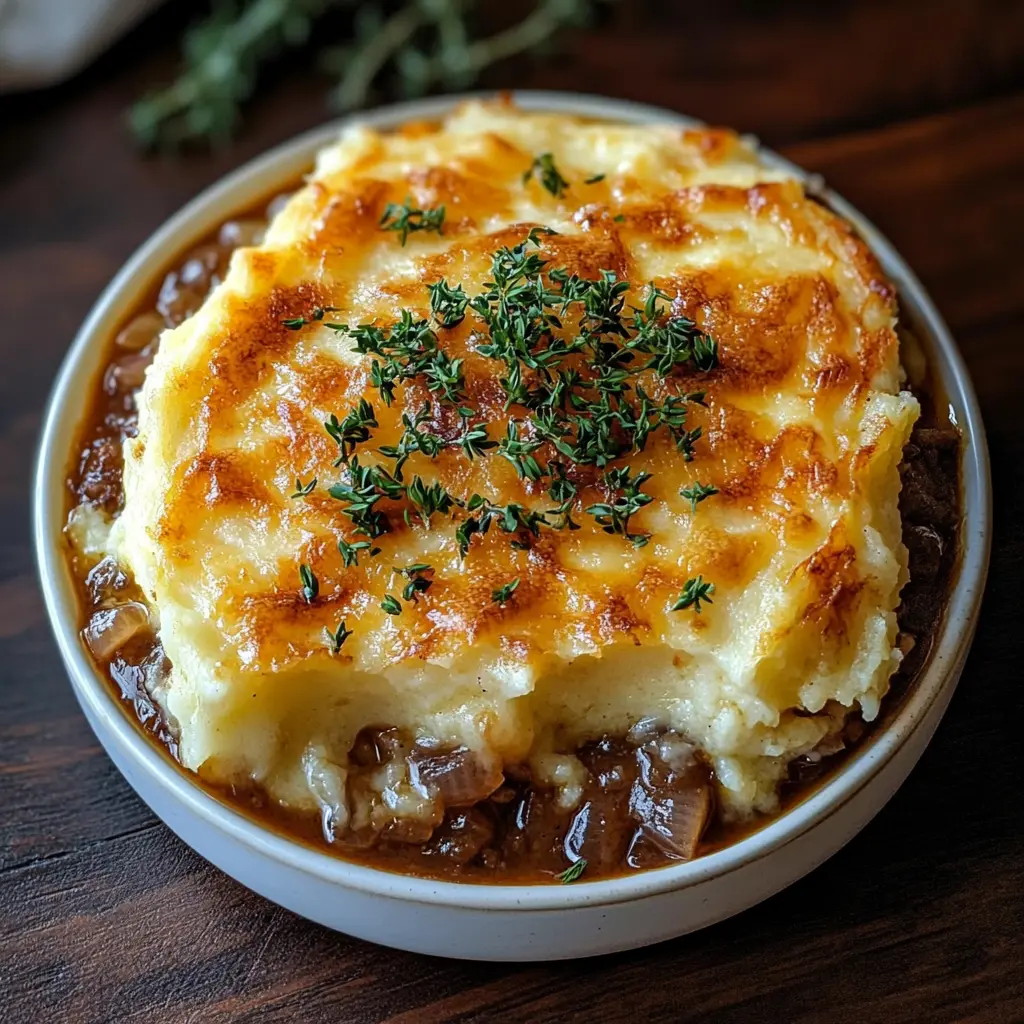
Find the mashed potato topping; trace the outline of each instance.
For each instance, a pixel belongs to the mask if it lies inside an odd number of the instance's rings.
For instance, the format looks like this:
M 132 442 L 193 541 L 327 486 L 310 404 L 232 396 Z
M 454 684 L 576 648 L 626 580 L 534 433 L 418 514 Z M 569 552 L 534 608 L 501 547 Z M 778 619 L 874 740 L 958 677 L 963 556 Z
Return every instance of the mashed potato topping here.
M 356 126 L 320 155 L 315 173 L 275 219 L 260 247 L 237 249 L 225 280 L 192 318 L 164 336 L 139 398 L 139 435 L 125 444 L 125 505 L 110 534 L 110 551 L 134 576 L 154 613 L 172 669 L 164 697 L 183 764 L 218 782 L 254 783 L 291 808 L 332 807 L 334 826 L 364 827 L 346 790 L 349 750 L 363 727 L 390 725 L 444 748 L 468 747 L 483 772 L 525 763 L 570 806 L 581 790 L 576 744 L 652 721 L 681 733 L 713 769 L 722 805 L 733 817 L 773 808 L 789 761 L 828 744 L 854 708 L 873 719 L 897 664 L 895 608 L 907 573 L 898 508 L 900 454 L 919 411 L 915 398 L 900 390 L 895 297 L 874 258 L 850 228 L 729 132 L 596 123 L 519 111 L 505 103 L 466 103 L 440 125 L 415 124 L 389 135 Z M 487 294 L 501 250 L 543 262 L 542 279 L 564 296 L 571 280 L 629 282 L 621 312 L 625 346 L 650 298 L 654 323 L 683 325 L 702 344 L 717 343 L 717 359 L 683 358 L 627 375 L 630 400 L 685 413 L 685 426 L 665 424 L 605 465 L 568 458 L 537 425 L 531 389 L 550 385 L 539 368 L 522 363 L 519 393 L 476 302 L 441 315 L 428 287 L 442 282 L 469 298 Z M 355 327 L 394 332 L 404 315 L 426 322 L 446 359 L 381 391 L 386 361 Z M 399 485 L 371 502 L 377 529 L 352 512 L 361 468 L 383 467 Z M 394 816 L 430 816 L 415 785 L 382 778 Z M 552 324 L 546 346 L 598 328 L 579 303 Z M 593 376 L 583 353 L 569 353 L 558 367 Z M 471 428 L 498 446 L 467 452 L 462 440 Z M 643 494 L 626 519 L 598 509 Z M 414 479 L 451 502 L 409 494 Z M 441 440 L 431 451 L 415 443 L 417 430 Z M 559 462 L 571 488 L 555 489 Z

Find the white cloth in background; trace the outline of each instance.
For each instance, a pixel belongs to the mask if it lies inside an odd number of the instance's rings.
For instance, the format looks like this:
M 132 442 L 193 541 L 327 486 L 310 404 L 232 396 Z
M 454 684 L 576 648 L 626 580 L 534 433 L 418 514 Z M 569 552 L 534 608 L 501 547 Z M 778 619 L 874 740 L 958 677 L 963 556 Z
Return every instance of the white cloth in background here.
M 75 73 L 130 28 L 162 0 L 0 0 L 0 92 L 26 89 L 55 83 Z

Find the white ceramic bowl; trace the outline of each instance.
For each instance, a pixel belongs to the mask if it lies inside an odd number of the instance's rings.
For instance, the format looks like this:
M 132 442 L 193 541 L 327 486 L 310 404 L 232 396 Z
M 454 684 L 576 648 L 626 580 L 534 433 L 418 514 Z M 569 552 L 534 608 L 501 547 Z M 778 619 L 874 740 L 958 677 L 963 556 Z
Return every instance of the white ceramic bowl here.
M 910 269 L 877 230 L 838 196 L 820 190 L 825 201 L 854 224 L 898 287 L 903 311 L 917 328 L 963 435 L 962 484 L 964 511 L 961 565 L 944 624 L 927 668 L 890 722 L 813 795 L 748 838 L 695 861 L 625 877 L 563 886 L 480 886 L 407 877 L 350 863 L 268 831 L 207 793 L 152 746 L 91 664 L 79 638 L 73 585 L 62 550 L 65 473 L 76 425 L 85 413 L 110 334 L 144 295 L 169 261 L 233 214 L 281 188 L 312 166 L 315 152 L 339 133 L 339 122 L 301 136 L 241 168 L 200 195 L 160 229 L 135 253 L 96 303 L 63 363 L 47 409 L 35 482 L 34 536 L 46 605 L 64 662 L 87 720 L 117 767 L 150 808 L 194 850 L 249 888 L 306 917 L 346 933 L 407 950 L 481 960 L 531 960 L 578 957 L 642 946 L 707 926 L 755 904 L 803 876 L 848 842 L 885 804 L 923 753 L 953 693 L 973 635 L 988 563 L 991 512 L 988 456 L 979 410 L 965 367 L 945 324 Z M 638 123 L 696 123 L 669 111 L 625 102 L 569 94 L 525 92 L 514 97 L 521 106 Z M 385 130 L 409 119 L 438 118 L 463 97 L 446 97 L 388 107 L 359 118 Z M 773 154 L 765 157 L 807 177 Z

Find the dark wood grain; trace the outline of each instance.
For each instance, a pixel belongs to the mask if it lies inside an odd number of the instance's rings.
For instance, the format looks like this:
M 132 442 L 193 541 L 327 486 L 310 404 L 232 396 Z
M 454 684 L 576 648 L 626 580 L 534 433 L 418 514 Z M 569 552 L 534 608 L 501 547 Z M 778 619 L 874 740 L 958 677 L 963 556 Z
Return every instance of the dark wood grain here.
M 234 148 L 215 154 L 141 161 L 122 132 L 120 117 L 128 100 L 174 67 L 172 39 L 196 4 L 174 4 L 73 83 L 42 94 L 0 100 L 0 788 L 0 1018 L 12 1021 L 509 1021 L 1024 1021 L 1024 770 L 1020 729 L 1024 632 L 1019 586 L 1024 575 L 1024 257 L 1024 4 L 1008 2 L 776 3 L 731 0 L 717 5 L 619 4 L 600 25 L 579 35 L 557 61 L 520 61 L 492 72 L 488 84 L 592 90 L 660 103 L 754 132 L 826 178 L 877 223 L 915 267 L 953 328 L 973 373 L 988 427 L 997 496 L 993 567 L 978 638 L 951 709 L 925 757 L 893 801 L 849 847 L 787 892 L 724 924 L 658 947 L 590 962 L 516 967 L 453 963 L 384 950 L 314 927 L 250 894 L 190 853 L 137 800 L 100 750 L 78 711 L 44 620 L 29 541 L 27 501 L 31 464 L 43 401 L 69 340 L 97 293 L 136 245 L 193 193 L 254 153 L 322 119 L 322 82 L 299 65 L 279 72 Z

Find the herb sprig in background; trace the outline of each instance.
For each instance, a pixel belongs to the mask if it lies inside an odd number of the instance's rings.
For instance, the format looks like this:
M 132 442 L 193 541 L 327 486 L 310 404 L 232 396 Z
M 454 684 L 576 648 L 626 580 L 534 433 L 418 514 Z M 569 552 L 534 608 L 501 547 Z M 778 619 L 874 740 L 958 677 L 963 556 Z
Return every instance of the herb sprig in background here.
M 388 4 L 358 0 L 237 0 L 215 3 L 213 13 L 188 30 L 183 41 L 183 66 L 176 80 L 136 102 L 130 112 L 130 124 L 141 145 L 171 147 L 187 143 L 218 143 L 229 139 L 239 128 L 244 104 L 251 98 L 270 63 L 291 53 L 314 51 L 318 66 L 335 80 L 327 96 L 332 109 L 343 112 L 363 106 L 379 91 L 412 99 L 437 89 L 454 91 L 471 87 L 487 67 L 517 54 L 543 51 L 566 28 L 587 24 L 601 0 L 537 0 L 522 19 L 486 35 L 480 30 L 480 0 L 405 0 Z

